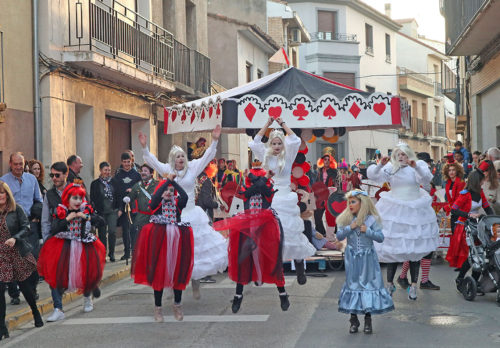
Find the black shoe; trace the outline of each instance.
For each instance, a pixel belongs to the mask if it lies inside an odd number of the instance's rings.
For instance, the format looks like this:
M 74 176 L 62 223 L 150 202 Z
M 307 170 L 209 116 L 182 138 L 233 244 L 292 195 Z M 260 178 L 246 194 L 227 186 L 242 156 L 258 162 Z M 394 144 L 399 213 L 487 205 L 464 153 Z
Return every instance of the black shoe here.
M 295 267 L 296 269 L 297 281 L 299 285 L 304 285 L 307 281 L 306 275 L 305 272 L 305 267 L 303 261 L 304 260 L 294 260 Z
M 36 312 L 33 312 L 33 315 L 35 327 L 41 327 L 45 324 L 44 323 L 41 316 L 39 311 L 37 309 Z
M 39 296 L 38 292 L 35 292 L 35 300 L 39 300 Z
M 353 334 L 358 332 L 358 329 L 360 325 L 360 323 L 357 317 L 358 316 L 351 316 L 350 321 L 351 324 L 349 329 L 349 333 Z
M 2 340 L 2 338 L 9 338 L 9 333 L 6 326 L 4 325 L 5 326 L 0 326 L 0 340 Z
M 92 292 L 94 298 L 99 298 L 101 295 L 101 289 L 100 291 L 99 287 L 96 287 Z
M 403 278 L 399 277 L 397 279 L 397 283 L 399 284 L 401 288 L 406 290 L 410 285 L 410 284 L 407 278 Z
M 114 256 L 109 256 L 109 261 L 111 262 L 115 262 L 116 260 Z
M 124 255 L 119 259 L 123 261 L 123 260 L 127 260 L 131 257 L 128 255 Z
M 16 298 L 12 298 L 10 304 L 13 305 L 19 305 L 20 303 L 20 298 L 18 297 L 14 297 Z
M 365 316 L 364 323 L 364 330 L 363 330 L 365 334 L 372 334 L 372 320 L 371 316 Z
M 239 311 L 242 301 L 242 297 L 244 296 L 234 296 L 232 306 L 232 311 L 233 313 L 237 313 Z
M 280 304 L 282 311 L 287 311 L 290 305 L 290 303 L 288 299 L 289 295 L 285 293 L 285 294 L 282 295 L 281 293 L 279 296 L 280 300 Z
M 429 280 L 426 282 L 420 282 L 420 289 L 431 290 L 440 290 L 440 286 L 438 286 L 434 284 Z

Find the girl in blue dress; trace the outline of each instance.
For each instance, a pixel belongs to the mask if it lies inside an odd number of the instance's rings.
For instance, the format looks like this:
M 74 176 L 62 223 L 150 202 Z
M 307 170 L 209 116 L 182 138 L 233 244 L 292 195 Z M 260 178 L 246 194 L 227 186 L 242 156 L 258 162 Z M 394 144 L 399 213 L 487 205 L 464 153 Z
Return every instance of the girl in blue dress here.
M 384 286 L 378 258 L 375 250 L 373 241 L 381 243 L 384 239 L 380 222 L 380 217 L 371 199 L 365 191 L 354 190 L 347 193 L 348 207 L 338 216 L 337 221 L 338 230 L 337 235 L 338 241 L 347 238 L 347 246 L 345 250 L 345 264 L 346 280 L 342 288 L 338 303 L 340 312 L 351 313 L 349 333 L 356 333 L 360 324 L 357 314 L 365 314 L 364 333 L 371 334 L 372 330 L 371 314 L 380 314 L 393 310 L 394 306 L 391 296 Z

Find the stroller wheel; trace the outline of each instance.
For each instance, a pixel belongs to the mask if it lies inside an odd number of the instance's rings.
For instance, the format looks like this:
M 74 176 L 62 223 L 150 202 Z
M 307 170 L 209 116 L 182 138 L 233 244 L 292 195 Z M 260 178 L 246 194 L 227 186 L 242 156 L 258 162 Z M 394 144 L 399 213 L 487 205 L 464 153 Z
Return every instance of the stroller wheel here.
M 464 297 L 467 301 L 473 301 L 476 296 L 477 292 L 477 285 L 476 280 L 469 276 L 463 280 L 462 289 L 462 293 Z

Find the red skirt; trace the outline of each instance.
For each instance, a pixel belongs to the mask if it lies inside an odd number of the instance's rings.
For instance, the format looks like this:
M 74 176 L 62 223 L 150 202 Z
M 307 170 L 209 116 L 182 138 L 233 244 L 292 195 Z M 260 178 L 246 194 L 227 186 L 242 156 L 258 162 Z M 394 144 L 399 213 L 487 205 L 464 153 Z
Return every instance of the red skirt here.
M 135 283 L 151 286 L 155 290 L 159 291 L 165 288 L 172 288 L 178 290 L 184 290 L 189 282 L 192 273 L 194 256 L 194 246 L 192 229 L 189 225 L 177 224 L 161 224 L 149 223 L 142 228 L 135 248 L 132 260 L 131 275 Z
M 469 248 L 466 242 L 465 227 L 462 223 L 458 223 L 455 225 L 455 229 L 450 239 L 450 245 L 447 252 L 446 259 L 449 263 L 449 267 L 460 268 L 465 261 L 468 257 L 469 253 Z
M 86 294 L 97 288 L 102 278 L 105 264 L 106 249 L 99 239 L 90 243 L 83 243 L 79 241 L 53 237 L 45 242 L 40 252 L 37 268 L 39 273 L 51 287 L 62 291 L 66 290 L 75 291 Z
M 285 282 L 283 273 L 282 250 L 283 235 L 281 225 L 278 219 L 269 208 L 260 210 L 248 210 L 231 218 L 214 223 L 214 230 L 229 230 L 228 271 L 229 278 L 234 281 L 241 284 L 247 284 L 253 282 L 276 284 L 278 286 L 284 286 Z

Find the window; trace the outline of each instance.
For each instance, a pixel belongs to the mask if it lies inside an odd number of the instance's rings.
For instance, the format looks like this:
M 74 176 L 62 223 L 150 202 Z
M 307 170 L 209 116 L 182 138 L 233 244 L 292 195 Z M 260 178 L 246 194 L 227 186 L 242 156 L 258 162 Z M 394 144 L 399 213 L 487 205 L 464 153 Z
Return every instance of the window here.
M 375 160 L 375 153 L 376 149 L 372 148 L 366 148 L 366 159 L 367 163 L 369 161 Z
M 366 91 L 369 93 L 374 93 L 375 91 L 375 87 L 370 86 L 366 85 Z
M 323 72 L 323 77 L 352 87 L 355 87 L 355 75 L 354 73 L 334 72 Z
M 414 100 L 412 102 L 411 116 L 417 118 L 418 116 L 418 102 Z
M 259 69 L 257 69 L 257 79 L 259 79 L 263 77 L 263 71 Z
M 422 103 L 422 119 L 426 121 L 427 121 L 428 117 L 427 116 L 427 105 L 426 103 Z
M 252 81 L 252 64 L 248 62 L 246 64 L 246 81 L 247 83 Z
M 337 12 L 331 11 L 318 11 L 318 38 L 328 40 L 336 40 L 336 26 Z
M 439 118 L 440 110 L 439 106 L 434 106 L 435 120 L 436 123 L 439 123 L 440 117 Z
M 372 55 L 374 54 L 373 43 L 373 28 L 371 25 L 367 24 L 365 24 L 365 37 L 366 53 L 370 55 Z
M 292 64 L 294 67 L 298 67 L 297 52 L 295 49 L 292 49 Z
M 389 34 L 385 34 L 385 39 L 386 57 L 386 61 L 387 63 L 391 63 L 391 43 L 390 36 Z

